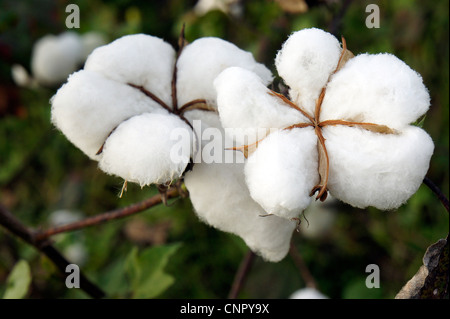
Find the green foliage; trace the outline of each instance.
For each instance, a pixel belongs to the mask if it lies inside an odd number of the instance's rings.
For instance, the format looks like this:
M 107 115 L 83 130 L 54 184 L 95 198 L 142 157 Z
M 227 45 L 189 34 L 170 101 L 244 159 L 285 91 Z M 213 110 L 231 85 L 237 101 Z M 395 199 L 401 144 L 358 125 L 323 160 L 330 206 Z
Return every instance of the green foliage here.
M 3 296 L 4 299 L 22 299 L 27 295 L 28 291 L 31 281 L 31 274 L 30 267 L 27 261 L 23 260 L 19 260 L 14 267 L 8 277 L 6 281 L 6 289 Z

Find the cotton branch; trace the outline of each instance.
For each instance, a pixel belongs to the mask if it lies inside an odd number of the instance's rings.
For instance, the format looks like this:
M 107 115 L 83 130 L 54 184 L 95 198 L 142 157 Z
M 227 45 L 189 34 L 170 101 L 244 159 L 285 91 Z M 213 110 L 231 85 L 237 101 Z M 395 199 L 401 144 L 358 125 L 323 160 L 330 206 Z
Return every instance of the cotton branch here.
M 423 183 L 427 186 L 436 194 L 438 198 L 441 202 L 447 211 L 448 213 L 449 211 L 449 201 L 448 199 L 438 187 L 427 177 L 425 177 L 423 181 Z
M 250 249 L 247 254 L 244 257 L 237 271 L 230 291 L 228 297 L 228 299 L 236 299 L 247 277 L 248 273 L 249 273 L 253 263 L 256 256 Z
M 47 229 L 48 230 L 38 231 L 33 234 L 34 238 L 39 241 L 45 240 L 54 235 L 65 232 L 77 230 L 91 226 L 101 224 L 111 220 L 124 218 L 143 211 L 161 203 L 165 200 L 179 196 L 179 192 L 177 188 L 169 188 L 163 195 L 157 194 L 147 199 L 123 208 L 110 211 L 72 223 Z
M 24 225 L 10 212 L 0 204 L 0 224 L 14 235 L 15 235 L 34 247 L 49 258 L 55 265 L 61 273 L 65 274 L 66 268 L 71 263 L 64 258 L 55 247 L 51 244 L 49 240 L 36 240 L 31 230 Z M 105 296 L 105 293 L 98 287 L 88 279 L 80 272 L 80 288 L 82 289 L 93 298 L 101 298 Z

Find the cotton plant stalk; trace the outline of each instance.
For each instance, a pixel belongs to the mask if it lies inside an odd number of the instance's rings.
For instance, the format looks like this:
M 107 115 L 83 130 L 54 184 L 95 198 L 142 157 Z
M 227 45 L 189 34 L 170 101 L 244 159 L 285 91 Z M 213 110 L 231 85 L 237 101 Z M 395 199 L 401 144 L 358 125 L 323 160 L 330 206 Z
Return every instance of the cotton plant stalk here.
M 256 74 L 238 67 L 229 68 L 220 74 L 215 80 L 220 118 L 224 128 L 240 129 L 243 133 L 238 141 L 243 144 L 235 149 L 241 150 L 248 158 L 245 168 L 245 178 L 251 197 L 263 207 L 267 213 L 289 219 L 297 218 L 310 203 L 312 196 L 324 201 L 329 193 L 337 199 L 358 208 L 373 206 L 382 210 L 393 210 L 405 203 L 419 188 L 428 169 L 434 146 L 432 139 L 424 130 L 411 124 L 424 114 L 429 109 L 430 97 L 420 75 L 392 54 L 362 54 L 355 56 L 348 50 L 344 38 L 341 45 L 333 35 L 321 30 L 313 28 L 295 32 L 287 40 L 276 56 L 275 65 L 279 74 L 289 88 L 289 98 L 268 89 Z
M 189 167 L 194 157 L 206 146 L 200 139 L 203 131 L 212 128 L 223 131 L 217 112 L 216 93 L 213 84 L 215 77 L 225 69 L 236 65 L 256 74 L 267 86 L 274 77 L 265 66 L 256 62 L 251 54 L 226 41 L 216 38 L 201 38 L 189 44 L 181 36 L 178 51 L 161 39 L 150 35 L 138 34 L 122 37 L 107 45 L 98 48 L 90 54 L 83 69 L 72 74 L 51 100 L 52 108 L 52 122 L 70 141 L 90 158 L 99 162 L 99 168 L 108 174 L 119 176 L 127 182 L 133 182 L 142 186 L 153 185 L 167 185 L 178 179 L 184 179 L 196 212 L 200 219 L 211 226 L 240 236 L 250 248 L 267 260 L 278 261 L 287 254 L 291 235 L 295 227 L 293 223 L 282 218 L 264 219 L 259 216 L 265 214 L 264 209 L 251 198 L 245 183 L 243 163 L 206 163 L 201 161 Z M 174 161 L 171 153 L 178 142 L 182 143 L 180 161 Z M 189 138 L 178 141 L 171 138 L 174 131 L 188 132 Z M 201 132 L 195 132 L 193 123 L 201 120 Z M 217 139 L 213 143 L 221 145 L 224 141 Z

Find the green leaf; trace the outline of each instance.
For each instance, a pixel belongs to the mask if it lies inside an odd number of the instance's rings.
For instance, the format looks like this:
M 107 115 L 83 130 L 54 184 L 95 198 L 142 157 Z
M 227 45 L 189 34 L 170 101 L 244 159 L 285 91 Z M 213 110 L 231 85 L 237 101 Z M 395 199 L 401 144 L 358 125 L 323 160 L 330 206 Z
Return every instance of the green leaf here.
M 131 281 L 132 293 L 132 298 L 140 299 L 149 298 L 154 298 L 163 292 L 174 283 L 174 279 L 171 275 L 164 272 L 164 269 L 170 258 L 179 248 L 182 245 L 178 243 L 169 245 L 151 247 L 144 250 L 139 254 L 136 247 L 131 251 L 127 258 L 125 270 Z
M 30 268 L 28 262 L 24 260 L 20 260 L 14 267 L 8 277 L 6 283 L 6 289 L 3 298 L 6 299 L 19 299 L 23 298 L 27 294 L 31 280 L 31 275 Z

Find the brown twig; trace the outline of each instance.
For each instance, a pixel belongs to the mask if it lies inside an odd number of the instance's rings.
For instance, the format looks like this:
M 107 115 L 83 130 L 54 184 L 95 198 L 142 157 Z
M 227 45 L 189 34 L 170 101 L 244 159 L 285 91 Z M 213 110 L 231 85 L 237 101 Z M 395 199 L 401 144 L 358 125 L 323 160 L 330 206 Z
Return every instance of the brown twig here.
M 42 231 L 37 231 L 32 235 L 36 240 L 41 241 L 60 233 L 72 231 L 107 222 L 111 220 L 123 218 L 143 211 L 163 202 L 164 198 L 159 193 L 147 199 L 123 208 L 114 210 L 107 212 L 75 222 L 60 226 L 53 227 Z M 179 196 L 177 188 L 170 188 L 165 194 L 165 200 Z
M 423 181 L 423 183 L 427 186 L 436 194 L 438 198 L 441 202 L 447 211 L 448 213 L 449 211 L 449 200 L 440 189 L 440 188 L 433 183 L 428 177 L 425 177 Z
M 292 242 L 291 244 L 289 252 L 289 253 L 291 257 L 298 269 L 301 275 L 301 276 L 305 282 L 306 287 L 317 289 L 317 284 L 314 278 L 310 272 L 304 261 L 302 257 L 298 251 L 293 244 Z
M 253 263 L 256 256 L 250 249 L 247 254 L 244 257 L 237 271 L 230 291 L 228 297 L 228 299 L 236 299 L 244 283 L 251 268 Z
M 40 241 L 35 238 L 32 231 L 23 224 L 10 212 L 0 204 L 0 225 L 1 225 L 14 235 L 20 238 L 37 249 L 52 261 L 62 274 L 66 274 L 66 267 L 71 263 L 62 256 L 57 249 L 52 246 L 50 240 L 44 240 Z M 80 288 L 84 290 L 89 295 L 94 298 L 102 298 L 106 295 L 103 291 L 88 279 L 80 272 Z

